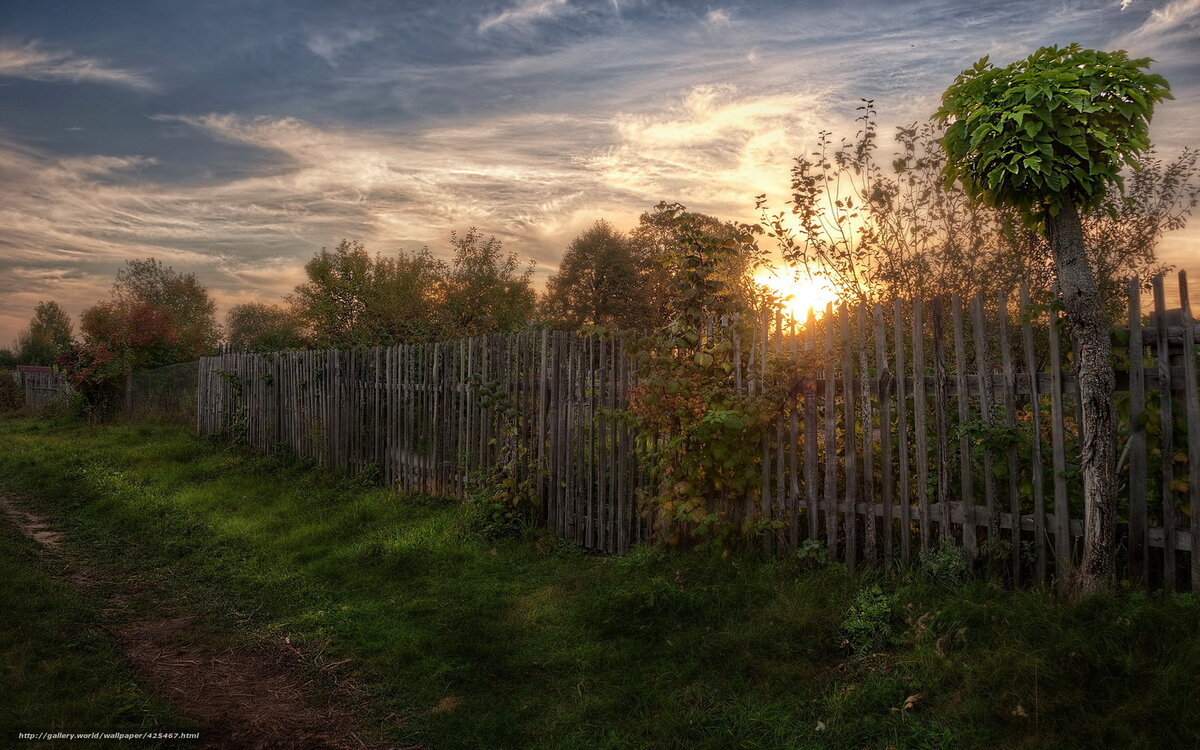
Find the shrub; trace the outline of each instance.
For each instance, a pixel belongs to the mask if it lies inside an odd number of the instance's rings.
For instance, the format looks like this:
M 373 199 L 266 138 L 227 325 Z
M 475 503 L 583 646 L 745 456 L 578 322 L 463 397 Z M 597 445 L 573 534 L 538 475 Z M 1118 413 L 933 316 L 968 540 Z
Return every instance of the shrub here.
M 841 630 L 845 639 L 843 645 L 857 655 L 869 655 L 893 645 L 896 639 L 896 632 L 893 622 L 895 603 L 895 597 L 885 593 L 877 583 L 859 591 L 846 617 L 841 624 Z
M 11 372 L 0 370 L 0 408 L 5 409 L 14 409 L 19 408 L 24 405 L 24 394 L 22 389 L 17 381 Z
M 472 535 L 489 540 L 518 536 L 529 526 L 526 516 L 519 504 L 510 494 L 502 476 L 478 477 L 468 490 L 467 501 L 466 530 Z
M 924 550 L 920 553 L 916 572 L 918 579 L 931 584 L 946 587 L 959 586 L 967 580 L 970 570 L 961 547 L 948 543 L 934 550 Z

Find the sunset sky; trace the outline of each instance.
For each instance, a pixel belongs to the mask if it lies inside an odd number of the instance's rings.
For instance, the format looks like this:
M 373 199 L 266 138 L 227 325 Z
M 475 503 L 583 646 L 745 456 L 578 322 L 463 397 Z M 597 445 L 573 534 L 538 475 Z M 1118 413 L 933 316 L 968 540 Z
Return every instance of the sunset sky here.
M 495 2 L 301 2 L 293 0 L 158 2 L 7 0 L 0 7 L 0 346 L 7 346 L 41 299 L 58 299 L 73 315 L 106 295 L 115 271 L 127 258 L 153 256 L 201 278 L 224 309 L 242 300 L 277 301 L 301 279 L 303 263 L 318 249 L 351 237 L 380 252 L 427 245 L 437 254 L 448 253 L 450 230 L 476 226 L 537 263 L 539 283 L 555 267 L 569 239 L 600 217 L 626 228 L 661 199 L 727 218 L 754 221 L 754 196 L 763 192 L 782 205 L 792 157 L 809 149 L 819 129 L 851 136 L 859 98 L 875 99 L 887 154 L 893 126 L 926 118 L 956 74 L 986 53 L 1003 65 L 1047 44 L 1080 44 L 1153 57 L 1177 98 L 1159 107 L 1151 134 L 1166 157 L 1200 140 L 1200 0 L 1075 2 L 924 0 L 917 2 L 674 2 L 619 0 L 502 0 Z M 1162 257 L 1200 277 L 1199 218 L 1162 244 Z

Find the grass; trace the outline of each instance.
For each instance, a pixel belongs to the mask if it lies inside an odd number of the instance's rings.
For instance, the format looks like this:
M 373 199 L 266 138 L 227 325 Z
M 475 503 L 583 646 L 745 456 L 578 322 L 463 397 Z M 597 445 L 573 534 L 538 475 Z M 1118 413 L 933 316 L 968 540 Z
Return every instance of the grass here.
M 767 561 L 749 553 L 720 556 L 642 548 L 624 557 L 585 556 L 539 531 L 492 542 L 478 533 L 470 509 L 443 499 L 402 495 L 279 458 L 251 458 L 165 426 L 97 426 L 0 418 L 0 484 L 29 498 L 36 510 L 58 520 L 72 551 L 109 572 L 137 576 L 241 639 L 287 636 L 344 660 L 368 694 L 377 722 L 400 743 L 422 743 L 432 748 L 523 747 L 803 748 L 1184 747 L 1200 742 L 1200 603 L 1192 595 L 1154 596 L 1123 592 L 1068 607 L 1043 591 L 1010 591 L 985 582 L 953 583 L 933 567 L 924 576 L 885 580 L 799 557 Z M 19 538 L 1 540 L 22 570 L 46 577 Z M 75 698 L 107 716 L 107 704 L 83 690 Z M 27 624 L 35 613 L 19 608 L 3 616 Z M 849 635 L 864 651 L 855 655 L 844 644 Z M 72 615 L 88 621 L 86 606 Z
M 16 740 L 9 733 L 18 731 L 96 731 L 99 726 L 115 732 L 147 731 L 155 727 L 171 727 L 173 731 L 187 731 L 191 725 L 173 714 L 169 707 L 157 700 L 122 662 L 118 648 L 97 624 L 101 616 L 94 605 L 69 588 L 51 567 L 36 554 L 35 543 L 22 537 L 15 529 L 6 524 L 0 525 L 0 642 L 0 723 L 7 740 Z

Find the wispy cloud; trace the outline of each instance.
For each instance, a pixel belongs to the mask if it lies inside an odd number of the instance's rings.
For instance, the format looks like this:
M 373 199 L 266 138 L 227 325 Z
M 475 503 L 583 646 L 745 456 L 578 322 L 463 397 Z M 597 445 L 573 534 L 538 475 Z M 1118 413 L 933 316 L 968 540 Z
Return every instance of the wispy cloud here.
M 728 26 L 732 24 L 732 19 L 727 10 L 717 8 L 709 10 L 705 17 L 705 21 L 708 25 L 716 27 Z
M 569 240 L 600 216 L 624 228 L 661 199 L 731 219 L 754 220 L 753 195 L 766 192 L 782 208 L 793 156 L 810 151 L 818 130 L 852 137 L 858 99 L 873 98 L 879 111 L 881 157 L 892 149 L 892 126 L 927 117 L 956 73 L 988 52 L 997 63 L 1021 58 L 1041 45 L 1068 41 L 1155 57 L 1179 98 L 1156 113 L 1154 138 L 1168 150 L 1193 140 L 1200 53 L 1200 0 L 1090 0 L 1080 3 L 924 0 L 884 13 L 885 3 L 685 3 L 656 0 L 451 0 L 425 5 L 367 3 L 352 13 L 264 0 L 219 15 L 203 4 L 137 21 L 99 13 L 77 28 L 61 23 L 52 39 L 43 36 L 51 11 L 13 17 L 0 40 L 0 76 L 96 83 L 143 91 L 170 79 L 172 89 L 138 107 L 104 109 L 91 86 L 42 86 L 34 96 L 11 78 L 0 80 L 5 115 L 0 138 L 0 346 L 24 323 L 37 299 L 57 298 L 74 311 L 104 296 L 115 271 L 127 258 L 152 255 L 198 274 L 223 304 L 289 292 L 310 253 L 345 236 L 383 252 L 429 244 L 434 253 L 447 252 L 447 231 L 474 225 L 538 262 L 541 275 L 554 267 Z M 159 56 L 153 70 L 135 70 L 127 52 L 148 38 Z M 1193 242 L 1176 246 L 1174 258 L 1195 257 Z
M 790 159 L 803 150 L 819 127 L 839 125 L 824 104 L 825 93 L 819 90 L 770 94 L 741 94 L 733 84 L 695 86 L 672 105 L 656 112 L 619 114 L 613 119 L 618 138 L 615 146 L 584 161 L 588 168 L 595 170 L 604 184 L 629 194 L 675 200 L 728 216 L 747 216 L 757 193 L 785 193 Z
M 536 21 L 548 19 L 568 13 L 573 10 L 566 0 L 523 0 L 514 6 L 481 21 L 477 30 L 482 33 L 492 30 L 507 27 L 524 27 Z
M 17 43 L 7 40 L 0 40 L 0 77 L 13 77 L 41 81 L 92 82 L 148 90 L 157 89 L 156 85 L 146 74 L 114 67 L 98 59 L 75 55 L 71 51 L 47 49 L 35 41 Z
M 307 45 L 310 51 L 324 60 L 332 67 L 337 67 L 344 53 L 354 47 L 377 39 L 380 33 L 378 29 L 363 27 L 313 33 L 307 40 Z
M 1165 5 L 1151 9 L 1137 27 L 1116 37 L 1113 43 L 1139 54 L 1151 54 L 1161 62 L 1172 61 L 1186 62 L 1194 66 L 1196 62 L 1194 54 L 1200 43 L 1200 0 L 1173 0 Z M 1122 3 L 1122 12 L 1130 6 L 1126 3 Z

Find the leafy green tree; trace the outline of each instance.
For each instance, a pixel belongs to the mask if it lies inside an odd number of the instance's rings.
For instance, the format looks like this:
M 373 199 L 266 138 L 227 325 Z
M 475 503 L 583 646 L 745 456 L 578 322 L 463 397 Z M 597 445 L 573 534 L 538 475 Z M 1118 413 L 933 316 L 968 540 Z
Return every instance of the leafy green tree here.
M 664 202 L 640 216 L 638 225 L 629 233 L 633 254 L 641 275 L 639 303 L 646 318 L 645 328 L 667 326 L 677 315 L 675 304 L 682 285 L 687 286 L 681 265 L 683 256 L 679 251 L 680 246 L 689 246 L 698 237 L 704 237 L 719 244 L 729 242 L 738 252 L 719 253 L 715 256 L 711 276 L 727 286 L 728 293 L 734 295 L 743 306 L 751 307 L 760 292 L 753 279 L 753 271 L 765 261 L 765 255 L 752 235 L 747 237 L 744 226 L 724 221 L 710 215 L 689 211 L 681 204 Z
M 1078 595 L 1105 587 L 1112 579 L 1115 561 L 1116 480 L 1113 398 L 1115 383 L 1110 337 L 1094 270 L 1086 254 L 1080 213 L 1098 209 L 1109 190 L 1122 184 L 1121 168 L 1138 165 L 1138 155 L 1149 148 L 1148 128 L 1155 104 L 1171 97 L 1165 78 L 1144 72 L 1150 59 L 1130 59 L 1125 52 L 1102 52 L 1071 45 L 1065 48 L 1047 47 L 1002 69 L 990 65 L 986 57 L 961 74 L 944 94 L 936 117 L 950 124 L 942 141 L 947 154 L 946 179 L 959 179 L 972 201 L 1017 209 L 1028 224 L 1045 233 L 1054 262 L 1063 304 L 1080 351 L 1077 366 L 1082 417 L 1081 465 L 1085 500 L 1085 557 L 1072 585 Z
M 53 301 L 38 302 L 28 328 L 19 333 L 15 353 L 16 362 L 20 364 L 45 366 L 52 364 L 58 354 L 71 344 L 73 336 L 71 318 L 58 303 Z
M 262 303 L 244 303 L 232 307 L 227 313 L 225 327 L 226 343 L 236 351 L 270 352 L 301 348 L 304 344 L 300 322 L 292 311 L 278 305 Z
M 334 250 L 322 249 L 304 266 L 308 281 L 298 285 L 289 299 L 292 312 L 306 330 L 313 345 L 320 347 L 348 347 L 385 345 L 428 340 L 436 335 L 442 286 L 445 280 L 446 266 L 425 249 L 415 252 L 400 251 L 395 257 L 371 256 L 361 243 L 344 239 Z
M 4 348 L 0 350 L 0 370 L 14 367 L 18 363 L 15 355 L 11 349 Z
M 628 238 L 606 221 L 599 220 L 571 242 L 557 271 L 548 279 L 545 292 L 540 301 L 540 316 L 555 327 L 607 326 L 619 329 L 637 329 L 645 326 L 650 318 L 651 310 L 643 293 L 643 276 Z
M 532 286 L 532 264 L 523 267 L 515 252 L 504 253 L 501 241 L 493 236 L 486 239 L 473 226 L 464 234 L 450 233 L 454 254 L 442 288 L 441 329 L 445 337 L 472 336 L 485 333 L 517 330 L 531 322 L 535 308 L 536 296 Z

